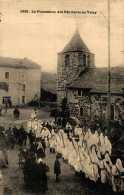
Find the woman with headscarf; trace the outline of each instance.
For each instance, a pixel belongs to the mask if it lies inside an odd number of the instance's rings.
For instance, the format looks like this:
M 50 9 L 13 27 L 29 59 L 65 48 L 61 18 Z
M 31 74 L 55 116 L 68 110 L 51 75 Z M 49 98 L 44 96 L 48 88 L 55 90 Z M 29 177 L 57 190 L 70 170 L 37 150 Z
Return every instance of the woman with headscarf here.
M 99 159 L 99 164 L 98 165 L 100 169 L 100 173 L 101 183 L 105 184 L 107 181 L 107 171 L 105 167 L 103 159 L 101 159 L 100 161 Z
M 75 168 L 75 167 L 77 163 L 76 160 L 77 162 L 78 153 L 77 146 L 76 148 L 76 143 L 74 137 L 72 137 L 72 143 L 71 141 L 72 145 L 72 150 L 70 150 L 71 152 L 69 156 L 68 163 L 69 161 L 69 164 Z
M 41 192 L 41 193 L 45 194 L 46 191 L 48 191 L 47 178 L 46 172 L 50 169 L 49 168 L 46 164 L 43 163 L 42 158 L 39 158 L 37 162 L 37 191 Z
M 109 153 L 110 156 L 112 151 L 112 146 L 107 136 L 105 136 L 105 141 L 106 151 L 110 152 Z
M 42 145 L 42 144 L 43 143 L 39 142 L 36 153 L 37 155 L 37 159 L 42 158 L 46 157 L 45 156 L 44 151 Z
M 63 157 L 65 161 L 66 159 L 66 163 L 69 158 L 70 147 L 71 145 L 70 141 L 69 141 L 66 133 L 65 132 L 64 138 L 65 148 L 63 150 Z
M 115 165 L 113 165 L 112 170 L 112 187 L 113 191 L 118 192 L 124 190 L 124 184 L 122 180 L 121 179 L 121 173 L 124 172 L 124 169 L 122 165 L 122 161 L 119 159 L 117 159 Z
M 90 150 L 89 151 L 92 163 L 97 163 L 98 165 L 99 161 L 99 160 L 97 156 L 96 145 L 92 145 Z
M 103 133 L 100 133 L 99 142 L 99 149 L 102 156 L 105 155 L 106 149 L 105 141 L 105 137 L 104 137 Z
M 32 119 L 30 119 L 27 124 L 27 132 L 29 133 L 32 128 Z
M 90 127 L 86 132 L 84 138 L 85 142 L 86 140 L 87 142 L 88 138 L 89 140 L 92 135 L 92 131 L 91 133 Z

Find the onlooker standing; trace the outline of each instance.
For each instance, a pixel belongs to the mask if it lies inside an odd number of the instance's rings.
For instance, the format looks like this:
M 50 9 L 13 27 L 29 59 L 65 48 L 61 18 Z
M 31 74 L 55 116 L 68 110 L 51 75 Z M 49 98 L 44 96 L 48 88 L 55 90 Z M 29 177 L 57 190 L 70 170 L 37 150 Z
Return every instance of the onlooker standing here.
M 46 157 L 45 156 L 43 148 L 41 143 L 39 142 L 36 153 L 37 155 L 37 159 L 42 158 Z
M 44 152 L 45 155 L 46 144 L 44 138 L 42 141 L 42 145 Z
M 17 107 L 16 107 L 13 112 L 15 119 L 19 119 L 20 113 Z
M 6 100 L 5 105 L 5 113 L 7 113 L 8 105 L 8 100 Z
M 49 168 L 46 164 L 43 163 L 41 158 L 39 158 L 38 161 L 38 167 L 37 171 L 38 169 L 37 178 L 37 191 L 40 191 L 42 193 L 40 194 L 45 194 L 46 191 L 48 191 L 47 178 L 46 172 L 50 169 Z
M 2 108 L 1 104 L 0 107 L 0 115 L 1 117 Z
M 16 127 L 15 125 L 14 128 L 12 130 L 15 136 L 15 142 L 18 143 L 19 131 Z
M 21 128 L 19 130 L 19 135 L 18 142 L 19 146 L 22 146 L 23 144 L 23 128 L 24 130 L 23 125 L 21 125 Z
M 23 145 L 26 146 L 27 138 L 27 133 L 25 129 L 23 129 Z
M 59 179 L 59 174 L 61 174 L 61 168 L 60 167 L 61 165 L 59 160 L 59 156 L 56 156 L 56 159 L 54 163 L 54 172 L 56 175 L 56 182 L 57 182 L 61 181 Z
M 31 147 L 34 141 L 35 143 L 35 137 L 31 129 L 30 132 L 28 134 L 30 145 Z
M 11 99 L 8 99 L 9 108 L 13 107 L 12 106 L 12 102 Z

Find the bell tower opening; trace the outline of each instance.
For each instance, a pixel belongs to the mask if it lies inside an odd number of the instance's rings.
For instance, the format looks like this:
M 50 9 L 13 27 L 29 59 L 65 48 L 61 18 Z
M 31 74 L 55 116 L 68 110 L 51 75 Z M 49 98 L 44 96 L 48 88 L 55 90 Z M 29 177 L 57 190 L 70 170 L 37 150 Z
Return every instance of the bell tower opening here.
M 83 57 L 83 66 L 86 66 L 86 54 L 84 54 Z
M 65 57 L 65 66 L 69 66 L 70 64 L 70 56 L 67 54 Z

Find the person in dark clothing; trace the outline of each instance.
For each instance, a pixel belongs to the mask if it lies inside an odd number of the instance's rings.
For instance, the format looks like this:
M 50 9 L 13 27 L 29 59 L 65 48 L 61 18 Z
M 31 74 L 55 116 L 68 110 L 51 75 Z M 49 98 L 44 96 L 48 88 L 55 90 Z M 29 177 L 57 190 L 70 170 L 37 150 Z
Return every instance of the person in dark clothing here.
M 30 152 L 32 153 L 36 153 L 37 149 L 37 145 L 36 142 L 32 142 L 34 143 L 30 146 Z
M 0 127 L 0 132 L 5 132 L 5 129 L 2 123 Z
M 6 130 L 6 145 L 8 149 L 11 148 L 11 135 L 12 131 L 10 126 L 9 129 Z
M 61 181 L 59 179 L 59 175 L 61 174 L 61 170 L 60 166 L 61 166 L 59 159 L 59 156 L 57 154 L 56 159 L 54 163 L 54 174 L 56 174 L 56 182 L 57 182 Z
M 21 132 L 24 131 L 24 128 L 22 124 L 20 130 Z
M 46 144 L 44 138 L 42 141 L 42 145 L 44 153 L 45 155 Z
M 36 191 L 38 192 L 39 191 L 44 194 L 47 190 L 48 192 L 47 179 L 46 173 L 49 169 L 49 167 L 45 164 L 43 163 L 41 158 L 39 158 L 38 161 L 37 172 L 38 170 L 37 178 Z
M 18 141 L 19 146 L 22 146 L 23 144 L 23 130 L 24 132 L 23 124 L 19 130 L 19 134 Z
M 39 143 L 37 149 L 36 153 L 37 155 L 38 160 L 40 158 L 44 158 L 45 156 L 43 148 L 41 143 Z
M 0 115 L 1 117 L 2 108 L 1 104 L 0 107 Z
M 7 137 L 4 131 L 0 130 L 0 147 L 5 148 L 6 148 L 6 137 Z
M 12 130 L 14 134 L 15 138 L 15 142 L 18 143 L 19 131 L 16 127 L 15 125 L 14 128 Z
M 34 174 L 36 170 L 35 166 L 36 168 L 36 162 L 30 158 L 28 158 L 24 165 L 23 170 L 24 178 L 25 188 L 28 189 L 32 189 L 30 190 L 34 191 L 35 185 L 35 179 L 37 178 L 34 178 Z
M 19 119 L 20 113 L 17 107 L 16 107 L 13 112 L 15 119 Z
M 27 138 L 27 133 L 25 129 L 24 128 L 22 132 L 23 138 L 23 145 L 26 146 Z
M 9 108 L 13 107 L 12 106 L 12 102 L 11 99 L 8 99 Z
M 13 131 L 10 136 L 10 143 L 11 149 L 14 149 L 15 141 L 15 137 Z
M 5 113 L 7 113 L 8 105 L 8 100 L 6 100 L 5 105 Z
M 28 134 L 30 145 L 31 147 L 34 141 L 35 141 L 35 137 L 31 129 L 30 132 Z

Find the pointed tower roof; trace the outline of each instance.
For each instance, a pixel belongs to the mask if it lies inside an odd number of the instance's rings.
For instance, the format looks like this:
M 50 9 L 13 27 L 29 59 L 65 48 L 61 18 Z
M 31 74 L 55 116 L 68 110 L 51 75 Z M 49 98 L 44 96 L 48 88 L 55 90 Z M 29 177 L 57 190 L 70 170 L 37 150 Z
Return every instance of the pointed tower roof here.
M 77 28 L 72 38 L 62 51 L 63 52 L 78 51 L 84 51 L 90 53 L 90 51 L 87 47 L 85 43 L 83 41 L 78 31 L 78 30 Z

